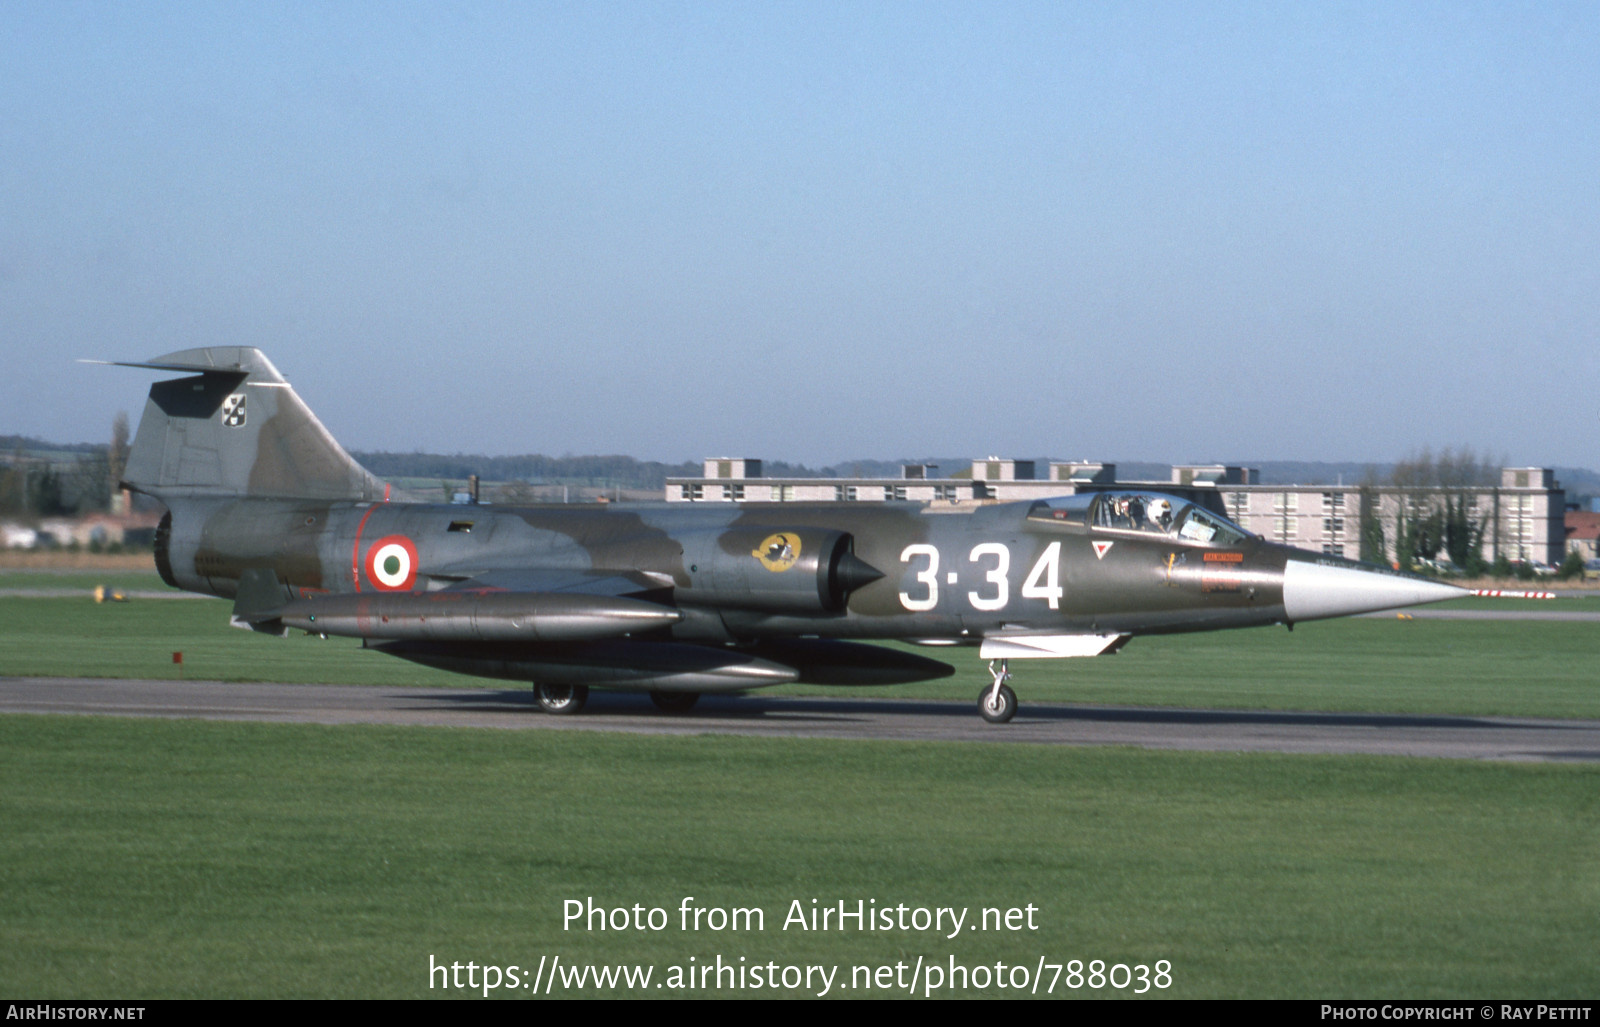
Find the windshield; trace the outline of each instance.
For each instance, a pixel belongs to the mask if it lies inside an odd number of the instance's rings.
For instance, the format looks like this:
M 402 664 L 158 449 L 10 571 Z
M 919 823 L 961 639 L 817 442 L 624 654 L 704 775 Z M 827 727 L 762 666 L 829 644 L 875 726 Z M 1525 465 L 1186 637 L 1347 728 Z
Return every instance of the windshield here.
M 1235 544 L 1249 537 L 1248 533 L 1230 521 L 1187 500 L 1161 493 L 1117 491 L 1090 495 L 1079 495 L 1041 502 L 1034 515 L 1088 525 L 1097 529 L 1141 532 L 1169 536 L 1196 543 Z

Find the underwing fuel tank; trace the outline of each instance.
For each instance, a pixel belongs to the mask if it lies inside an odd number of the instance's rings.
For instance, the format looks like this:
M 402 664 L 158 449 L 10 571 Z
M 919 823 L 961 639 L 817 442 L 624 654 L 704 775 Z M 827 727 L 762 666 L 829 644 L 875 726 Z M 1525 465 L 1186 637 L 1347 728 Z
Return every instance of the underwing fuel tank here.
M 284 626 L 317 634 L 391 640 L 456 641 L 567 641 L 615 638 L 667 627 L 683 618 L 679 611 L 638 599 L 580 594 L 445 591 L 421 594 L 344 594 L 312 597 L 291 601 L 274 613 Z
M 555 681 L 575 686 L 703 692 L 737 692 L 798 681 L 800 674 L 795 668 L 735 649 L 675 643 L 621 639 L 591 642 L 559 642 L 533 646 L 510 643 L 476 644 L 406 640 L 378 643 L 371 648 L 420 664 L 454 672 L 519 681 Z
M 881 686 L 942 678 L 954 675 L 954 668 L 946 663 L 918 655 L 878 646 L 828 639 L 797 638 L 793 639 L 771 639 L 743 648 L 752 655 L 795 668 L 800 683 L 848 686 Z
M 452 671 L 515 680 L 556 681 L 587 686 L 728 692 L 793 682 L 861 686 L 889 685 L 950 676 L 955 671 L 949 664 L 888 648 L 824 639 L 771 639 L 751 646 L 726 647 L 620 639 L 597 642 L 524 646 L 508 643 L 492 646 L 473 646 L 410 640 L 379 643 L 372 648 L 419 663 Z

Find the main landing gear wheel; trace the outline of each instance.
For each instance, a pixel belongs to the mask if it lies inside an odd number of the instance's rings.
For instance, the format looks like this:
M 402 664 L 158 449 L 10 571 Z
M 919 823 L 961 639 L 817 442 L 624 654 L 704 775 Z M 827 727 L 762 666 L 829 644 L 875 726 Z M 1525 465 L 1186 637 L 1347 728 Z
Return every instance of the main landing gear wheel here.
M 557 715 L 570 715 L 578 713 L 585 705 L 588 695 L 588 687 L 580 685 L 539 684 L 535 683 L 534 692 L 538 704 L 544 712 Z
M 979 712 L 985 721 L 996 724 L 1007 723 L 1015 716 L 1018 706 L 1018 701 L 1014 692 L 1006 683 L 1010 678 L 1007 660 L 990 661 L 989 669 L 995 680 L 992 685 L 983 689 L 978 696 Z
M 657 709 L 665 713 L 674 714 L 686 713 L 695 706 L 700 696 L 699 693 L 689 692 L 650 691 L 650 699 Z

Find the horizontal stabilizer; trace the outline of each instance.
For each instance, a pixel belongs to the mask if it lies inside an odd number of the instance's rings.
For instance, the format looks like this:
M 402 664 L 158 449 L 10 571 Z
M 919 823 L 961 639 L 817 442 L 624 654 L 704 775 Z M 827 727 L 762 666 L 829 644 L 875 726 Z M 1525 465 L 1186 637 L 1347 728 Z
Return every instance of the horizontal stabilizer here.
M 215 347 L 206 349 L 183 351 L 147 361 L 122 361 L 80 360 L 81 363 L 139 368 L 188 373 L 238 373 L 242 376 L 249 374 L 252 362 L 244 355 L 253 351 L 246 347 Z

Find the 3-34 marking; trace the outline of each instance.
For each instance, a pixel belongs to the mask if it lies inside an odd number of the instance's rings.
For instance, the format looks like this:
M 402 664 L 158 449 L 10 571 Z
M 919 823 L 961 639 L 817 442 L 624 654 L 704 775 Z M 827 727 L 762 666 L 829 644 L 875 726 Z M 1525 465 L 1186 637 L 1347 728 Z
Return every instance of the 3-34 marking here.
M 973 609 L 986 612 L 1003 610 L 1009 605 L 1011 549 L 1003 543 L 985 542 L 974 546 L 967 556 L 967 563 L 976 565 L 981 574 L 984 586 L 966 591 L 965 596 Z M 924 562 L 914 571 L 914 588 L 898 593 L 902 605 L 907 611 L 922 612 L 934 610 L 940 602 L 939 581 L 940 551 L 934 546 L 922 542 L 906 546 L 900 555 L 901 563 Z M 1058 610 L 1064 590 L 1060 583 L 1060 563 L 1061 541 L 1053 541 L 1045 548 L 1028 573 L 1020 590 L 1023 599 L 1044 599 L 1051 610 Z M 945 579 L 953 587 L 958 581 L 957 573 L 951 570 Z

